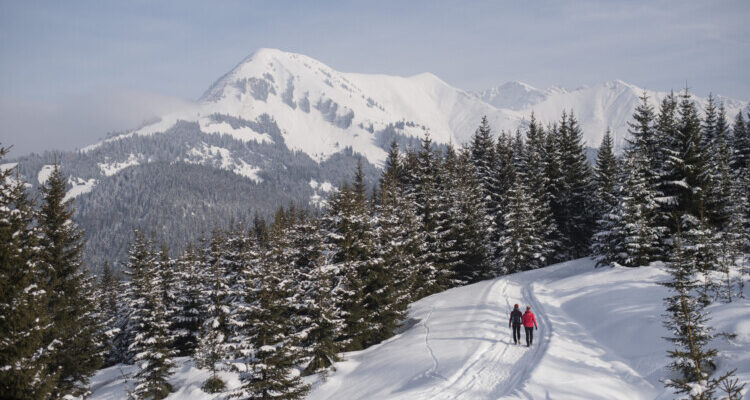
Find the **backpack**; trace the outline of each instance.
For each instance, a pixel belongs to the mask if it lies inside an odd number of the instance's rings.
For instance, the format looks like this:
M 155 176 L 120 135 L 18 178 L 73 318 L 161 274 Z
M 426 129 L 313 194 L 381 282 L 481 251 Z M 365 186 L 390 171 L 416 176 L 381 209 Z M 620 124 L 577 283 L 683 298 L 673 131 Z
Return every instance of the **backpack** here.
M 522 322 L 522 315 L 520 311 L 516 310 L 514 310 L 511 314 L 513 324 L 521 324 Z

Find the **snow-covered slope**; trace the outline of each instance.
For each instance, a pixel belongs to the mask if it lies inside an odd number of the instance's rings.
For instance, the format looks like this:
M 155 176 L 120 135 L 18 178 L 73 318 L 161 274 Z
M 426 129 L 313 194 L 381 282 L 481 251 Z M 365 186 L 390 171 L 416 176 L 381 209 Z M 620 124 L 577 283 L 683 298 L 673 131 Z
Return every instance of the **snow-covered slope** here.
M 477 95 L 452 87 L 434 75 L 427 73 L 406 77 L 339 72 L 307 56 L 270 49 L 260 49 L 244 60 L 210 87 L 195 106 L 164 116 L 158 122 L 107 140 L 111 141 L 132 135 L 146 135 L 168 130 L 179 120 L 198 122 L 203 132 L 224 134 L 246 141 L 269 142 L 270 138 L 248 129 L 217 122 L 212 116 L 218 114 L 253 121 L 263 114 L 270 115 L 278 124 L 289 149 L 303 151 L 319 162 L 349 146 L 376 164 L 384 159 L 385 151 L 377 136 L 387 130 L 409 137 L 421 137 L 428 128 L 434 140 L 440 143 L 465 143 L 474 132 L 481 116 L 486 115 L 495 130 L 514 130 L 522 126 L 533 111 L 543 123 L 557 121 L 563 109 L 574 110 L 584 131 L 588 146 L 596 147 L 608 126 L 616 133 L 616 145 L 620 145 L 627 129 L 626 123 L 644 90 L 618 80 L 571 91 L 554 87 L 542 91 L 522 82 L 510 82 Z M 729 114 L 733 115 L 747 103 L 725 99 Z M 656 105 L 666 93 L 647 91 Z
M 668 277 L 660 266 L 637 268 L 594 268 L 593 261 L 582 259 L 533 271 L 520 273 L 451 290 L 422 299 L 410 307 L 411 324 L 404 332 L 385 342 L 362 351 L 347 353 L 327 380 L 309 379 L 314 387 L 308 399 L 402 399 L 406 400 L 451 399 L 672 399 L 658 380 L 666 374 L 667 333 L 661 323 L 666 289 L 656 284 Z M 744 299 L 728 304 L 715 304 L 709 307 L 716 332 L 737 333 L 734 339 L 718 338 L 711 344 L 720 351 L 716 360 L 720 372 L 736 367 L 741 382 L 750 381 L 750 301 Z M 508 316 L 514 303 L 531 306 L 540 324 L 531 348 L 512 344 Z M 170 399 L 218 399 L 198 389 L 208 373 L 194 368 L 190 360 L 180 359 L 181 366 L 171 381 L 177 390 Z M 128 388 L 125 378 L 133 368 L 118 366 L 101 371 L 92 381 L 93 399 L 116 399 Z M 223 373 L 232 388 L 238 385 L 235 374 Z
M 660 102 L 669 94 L 668 92 L 648 90 L 619 80 L 614 80 L 604 83 L 568 91 L 557 87 L 541 90 L 520 82 L 513 82 L 476 94 L 476 96 L 502 109 L 513 110 L 519 120 L 527 120 L 533 112 L 537 119 L 545 124 L 558 120 L 562 111 L 573 111 L 583 131 L 586 144 L 591 147 L 598 147 L 604 134 L 608 128 L 612 131 L 616 149 L 621 151 L 628 135 L 628 124 L 635 108 L 641 102 L 640 98 L 644 93 L 649 97 L 651 105 L 658 111 Z M 748 103 L 716 95 L 716 101 L 724 103 L 728 115 L 731 119 L 741 110 L 747 107 Z M 706 98 L 694 97 L 701 107 L 706 107 Z

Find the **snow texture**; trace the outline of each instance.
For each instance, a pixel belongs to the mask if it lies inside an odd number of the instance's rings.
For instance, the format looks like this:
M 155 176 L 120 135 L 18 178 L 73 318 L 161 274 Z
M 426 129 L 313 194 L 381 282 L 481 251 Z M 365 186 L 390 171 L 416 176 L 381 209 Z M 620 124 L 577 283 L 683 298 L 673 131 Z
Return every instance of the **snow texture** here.
M 64 197 L 64 201 L 75 198 L 83 194 L 91 192 L 91 191 L 97 182 L 94 178 L 86 180 L 79 178 L 74 178 L 72 177 L 68 179 L 68 183 L 73 187 L 65 193 L 67 194 Z
M 127 160 L 121 162 L 97 163 L 102 173 L 106 176 L 110 176 L 114 175 L 127 167 L 139 165 L 139 161 L 140 157 L 135 155 L 131 153 Z
M 404 332 L 380 344 L 358 352 L 346 353 L 325 382 L 316 377 L 306 378 L 314 387 L 308 399 L 425 399 L 673 399 L 673 395 L 658 380 L 667 375 L 667 333 L 661 323 L 666 289 L 656 283 L 667 279 L 667 274 L 661 266 L 634 268 L 595 268 L 592 259 L 581 259 L 541 269 L 514 274 L 433 295 L 412 304 Z M 750 300 L 742 300 L 729 304 L 716 304 L 708 308 L 716 331 L 734 332 L 738 335 L 730 341 L 720 336 L 711 344 L 719 350 L 717 361 L 719 372 L 738 367 L 737 376 L 743 382 L 750 380 Z M 222 398 L 204 393 L 199 389 L 209 372 L 196 369 L 188 359 L 178 359 L 179 368 L 170 381 L 177 389 L 168 399 L 205 399 Z M 531 348 L 513 344 L 507 322 L 514 303 L 531 306 L 540 325 Z M 133 367 L 117 366 L 100 371 L 92 380 L 93 399 L 123 399 L 128 386 L 122 375 L 133 374 Z M 236 374 L 223 372 L 222 376 L 231 388 L 239 385 Z
M 386 155 L 380 133 L 393 131 L 406 137 L 421 137 L 427 129 L 435 142 L 461 144 L 469 140 L 482 116 L 487 116 L 495 134 L 503 130 L 512 131 L 527 124 L 532 111 L 543 125 L 557 121 L 562 109 L 575 112 L 585 136 L 586 145 L 597 148 L 607 128 L 611 128 L 616 150 L 621 150 L 627 136 L 627 123 L 642 94 L 647 92 L 653 105 L 657 105 L 668 93 L 651 91 L 617 80 L 571 90 L 558 88 L 538 89 L 521 82 L 510 82 L 478 94 L 469 93 L 451 86 L 432 74 L 424 73 L 407 77 L 339 72 L 308 56 L 271 49 L 260 49 L 214 83 L 194 106 L 161 117 L 158 122 L 106 140 L 111 141 L 134 135 L 149 135 L 166 131 L 180 121 L 197 121 L 202 132 L 224 134 L 246 141 L 270 142 L 272 138 L 246 127 L 232 127 L 228 122 L 217 122 L 210 116 L 223 115 L 252 121 L 264 114 L 271 115 L 281 130 L 287 147 L 306 153 L 315 160 L 322 161 L 348 147 L 364 155 L 369 161 L 377 164 L 384 160 Z M 732 117 L 748 103 L 717 96 L 725 104 L 728 116 Z M 81 151 L 89 151 L 99 146 L 92 144 Z M 698 98 L 699 105 L 705 105 L 705 99 Z
M 52 165 L 44 165 L 39 171 L 37 176 L 37 180 L 39 184 L 44 184 L 49 178 L 54 170 L 54 166 Z

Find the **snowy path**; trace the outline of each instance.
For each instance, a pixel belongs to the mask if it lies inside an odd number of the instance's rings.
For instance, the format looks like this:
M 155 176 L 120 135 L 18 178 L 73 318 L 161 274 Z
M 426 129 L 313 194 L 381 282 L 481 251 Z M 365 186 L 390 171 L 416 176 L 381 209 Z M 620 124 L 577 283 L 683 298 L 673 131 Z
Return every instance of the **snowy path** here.
M 616 269 L 594 269 L 591 260 L 579 260 L 534 271 L 520 273 L 452 290 L 429 297 L 412 305 L 410 316 L 421 321 L 405 332 L 373 348 L 346 354 L 346 360 L 337 364 L 337 370 L 324 382 L 315 382 L 309 399 L 391 399 L 406 400 L 449 399 L 542 399 L 549 398 L 596 399 L 654 399 L 664 391 L 658 381 L 663 372 L 665 343 L 660 339 L 665 333 L 657 320 L 661 312 L 662 289 L 654 283 L 662 272 L 657 269 L 637 271 L 638 275 Z M 531 349 L 514 344 L 506 321 L 514 303 L 532 306 L 540 326 Z M 650 338 L 649 344 L 638 347 L 639 332 Z M 623 296 L 622 287 L 640 290 L 635 295 Z M 641 281 L 623 283 L 638 276 Z M 618 313 L 608 314 L 616 306 Z
M 667 276 L 662 268 L 595 268 L 590 260 L 582 259 L 449 290 L 418 301 L 411 306 L 409 316 L 416 322 L 402 333 L 380 344 L 359 352 L 346 353 L 324 383 L 317 377 L 305 378 L 314 385 L 308 399 L 318 400 L 395 399 L 401 400 L 456 399 L 579 399 L 666 400 L 674 398 L 658 380 L 665 375 L 667 342 L 662 339 L 667 333 L 661 323 L 665 288 L 657 284 Z M 712 345 L 719 350 L 718 364 L 721 372 L 736 367 L 740 381 L 750 382 L 750 299 L 711 306 L 712 322 L 717 331 L 737 333 L 733 339 L 717 338 Z M 170 379 L 176 390 L 167 399 L 214 400 L 224 398 L 222 394 L 212 395 L 201 391 L 200 386 L 210 373 L 195 367 L 188 358 L 177 359 L 178 368 Z M 122 377 L 135 371 L 135 367 L 118 365 L 101 371 L 92 380 L 93 400 L 124 399 L 133 381 L 126 382 Z M 513 303 L 531 306 L 540 324 L 532 348 L 514 345 L 507 323 Z M 241 384 L 235 373 L 221 372 L 231 389 Z M 744 295 L 750 298 L 749 284 Z M 742 400 L 750 400 L 749 391 Z
M 372 398 L 413 399 L 500 398 L 509 397 L 533 398 L 524 388 L 546 353 L 555 328 L 535 295 L 535 287 L 544 276 L 557 275 L 554 270 L 548 269 L 480 283 L 430 297 L 415 304 L 412 309 L 412 316 L 421 322 L 408 331 L 376 347 L 347 355 L 347 360 L 338 364 L 339 372 L 332 374 L 328 381 L 317 386 L 309 398 L 313 399 L 360 399 Z M 510 330 L 507 326 L 507 319 L 514 303 L 532 306 L 540 325 L 540 330 L 535 332 L 535 343 L 531 348 L 513 344 Z

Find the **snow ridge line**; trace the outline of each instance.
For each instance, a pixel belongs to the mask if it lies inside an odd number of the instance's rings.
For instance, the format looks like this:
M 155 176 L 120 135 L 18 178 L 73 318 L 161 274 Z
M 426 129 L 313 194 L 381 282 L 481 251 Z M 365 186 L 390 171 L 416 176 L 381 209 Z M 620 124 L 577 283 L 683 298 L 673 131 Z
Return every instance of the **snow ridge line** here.
M 428 324 L 430 318 L 434 311 L 435 306 L 433 306 L 424 321 L 423 325 L 425 329 L 425 344 L 429 352 L 433 362 L 432 368 L 426 372 L 426 376 L 430 376 L 439 378 L 445 381 L 447 379 L 436 371 L 439 367 L 439 361 L 435 355 L 432 347 L 429 342 L 430 330 Z
M 552 336 L 553 328 L 541 305 L 534 294 L 533 289 L 533 283 L 526 283 L 522 285 L 522 296 L 532 307 L 537 312 L 534 314 L 542 319 L 543 323 L 542 337 L 536 340 L 536 345 L 531 352 L 526 354 L 516 362 L 508 379 L 502 385 L 498 385 L 493 393 L 497 398 L 507 396 L 517 392 L 529 400 L 533 400 L 532 396 L 524 390 L 524 386 L 530 378 L 531 374 L 538 365 L 546 353 Z

